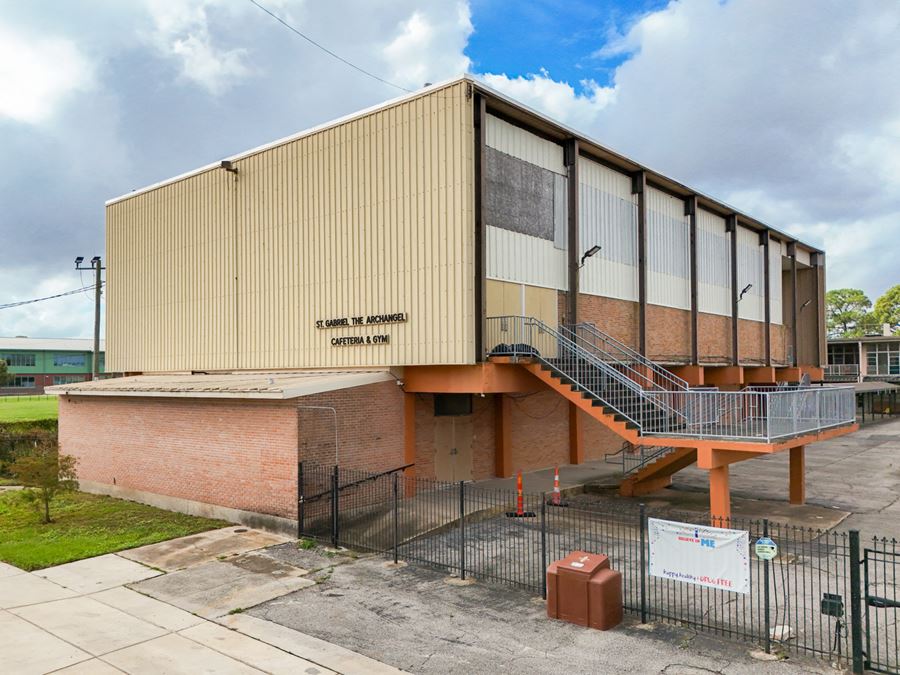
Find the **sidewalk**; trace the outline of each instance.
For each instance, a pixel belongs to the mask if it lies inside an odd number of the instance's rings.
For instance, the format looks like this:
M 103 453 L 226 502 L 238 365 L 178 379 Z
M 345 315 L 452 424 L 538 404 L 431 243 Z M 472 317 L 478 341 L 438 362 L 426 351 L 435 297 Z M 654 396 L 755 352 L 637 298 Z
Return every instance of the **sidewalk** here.
M 228 528 L 115 554 L 104 555 L 30 573 L 0 562 L 0 650 L 3 672 L 19 674 L 74 673 L 101 675 L 108 673 L 304 673 L 311 675 L 334 673 L 398 673 L 396 669 L 327 642 L 257 618 L 232 612 L 240 607 L 228 603 L 234 598 L 252 603 L 273 599 L 313 583 L 302 569 L 278 570 L 279 584 L 261 585 L 259 579 L 273 574 L 253 551 L 263 545 L 271 545 L 272 535 L 242 528 Z M 181 574 L 185 581 L 201 578 L 218 580 L 205 589 L 207 602 L 202 616 L 128 587 L 152 580 L 157 583 L 178 579 Z M 127 557 L 151 558 L 155 556 L 172 564 L 168 573 Z M 245 567 L 239 578 L 226 578 L 220 574 L 235 562 Z M 185 567 L 177 569 L 179 542 Z

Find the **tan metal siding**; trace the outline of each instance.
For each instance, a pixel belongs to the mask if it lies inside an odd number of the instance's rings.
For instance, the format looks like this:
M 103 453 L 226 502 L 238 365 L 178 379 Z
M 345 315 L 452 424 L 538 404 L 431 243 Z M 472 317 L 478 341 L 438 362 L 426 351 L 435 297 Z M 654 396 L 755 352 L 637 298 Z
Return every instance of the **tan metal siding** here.
M 234 161 L 238 177 L 219 169 L 203 172 L 108 206 L 109 263 L 108 357 L 110 370 L 263 369 L 474 362 L 474 248 L 472 104 L 463 81 Z M 315 320 L 397 312 L 407 312 L 408 322 L 389 325 L 315 329 Z M 332 347 L 331 337 L 389 334 L 390 344 Z
M 731 275 L 730 236 L 725 227 L 725 219 L 700 208 L 697 213 L 697 237 L 698 251 L 697 255 L 698 275 L 698 308 L 700 312 L 731 316 Z

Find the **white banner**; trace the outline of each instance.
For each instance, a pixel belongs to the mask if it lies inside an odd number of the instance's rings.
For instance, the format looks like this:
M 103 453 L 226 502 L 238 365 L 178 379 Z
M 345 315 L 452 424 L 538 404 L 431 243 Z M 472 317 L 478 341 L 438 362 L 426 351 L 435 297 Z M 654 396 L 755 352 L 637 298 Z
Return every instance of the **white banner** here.
M 749 540 L 747 531 L 707 527 L 650 518 L 648 522 L 649 528 L 649 573 L 653 576 L 681 581 L 716 589 L 744 593 L 750 592 Z

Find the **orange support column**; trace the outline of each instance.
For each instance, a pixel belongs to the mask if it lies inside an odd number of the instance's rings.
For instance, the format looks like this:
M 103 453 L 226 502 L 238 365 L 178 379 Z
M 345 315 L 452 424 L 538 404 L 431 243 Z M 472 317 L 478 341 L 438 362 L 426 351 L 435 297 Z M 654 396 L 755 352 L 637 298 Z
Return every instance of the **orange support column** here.
M 790 504 L 800 505 L 805 503 L 805 446 L 790 447 L 789 499 Z
M 579 412 L 579 408 L 570 402 L 568 406 L 569 412 L 569 460 L 570 464 L 581 464 L 584 460 L 584 449 L 583 444 L 582 421 Z
M 729 465 L 723 465 L 709 470 L 710 508 L 710 512 L 713 526 L 728 527 L 728 523 L 720 521 L 726 521 L 731 518 L 730 499 L 729 476 Z
M 512 477 L 512 443 L 511 420 L 511 400 L 507 395 L 498 394 L 494 396 L 495 402 L 495 474 L 499 477 Z

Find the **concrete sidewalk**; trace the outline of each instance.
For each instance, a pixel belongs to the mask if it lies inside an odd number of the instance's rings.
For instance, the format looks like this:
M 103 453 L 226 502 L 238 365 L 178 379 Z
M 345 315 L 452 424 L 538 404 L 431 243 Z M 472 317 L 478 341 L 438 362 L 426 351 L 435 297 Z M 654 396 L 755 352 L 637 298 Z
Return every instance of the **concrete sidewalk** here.
M 398 673 L 396 669 L 327 642 L 263 620 L 229 613 L 227 602 L 220 597 L 237 595 L 249 606 L 315 583 L 310 580 L 266 586 L 258 583 L 261 576 L 271 576 L 271 566 L 258 562 L 265 557 L 254 550 L 271 543 L 271 535 L 242 528 L 228 528 L 184 538 L 182 549 L 190 552 L 188 567 L 170 574 L 124 557 L 130 553 L 104 555 L 30 573 L 0 562 L 0 670 L 18 674 L 69 673 L 102 674 L 109 673 L 303 673 L 310 675 L 333 673 Z M 227 568 L 230 559 L 245 567 L 243 577 L 219 578 L 218 587 L 208 586 L 206 600 L 217 609 L 204 612 L 211 620 L 128 587 L 183 575 L 186 582 L 199 569 L 222 565 L 212 570 L 214 576 Z M 177 540 L 143 548 L 130 555 L 147 560 L 170 556 L 179 548 Z M 301 580 L 306 571 L 296 567 L 287 577 L 292 580 Z M 247 558 L 253 556 L 259 573 L 247 570 Z

